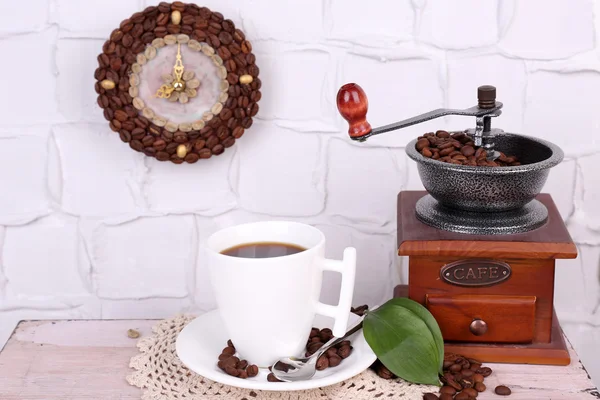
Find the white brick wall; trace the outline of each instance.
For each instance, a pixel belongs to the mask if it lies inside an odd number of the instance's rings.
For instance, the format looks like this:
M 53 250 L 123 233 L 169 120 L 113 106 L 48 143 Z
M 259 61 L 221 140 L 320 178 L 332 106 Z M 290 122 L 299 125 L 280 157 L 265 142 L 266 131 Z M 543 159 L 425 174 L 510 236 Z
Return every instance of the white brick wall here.
M 472 105 L 477 85 L 494 84 L 507 107 L 495 126 L 548 139 L 563 147 L 568 158 L 552 172 L 544 191 L 552 193 L 580 251 L 579 259 L 558 262 L 555 303 L 565 328 L 597 382 L 600 378 L 600 177 L 600 97 L 599 0 L 498 0 L 494 1 L 384 0 L 373 2 L 338 0 L 279 2 L 260 0 L 207 0 L 203 3 L 237 22 L 253 42 L 264 83 L 259 117 L 249 132 L 223 155 L 191 165 L 164 164 L 131 151 L 108 127 L 96 105 L 92 76 L 103 41 L 122 19 L 156 0 L 34 0 L 23 9 L 1 0 L 0 15 L 11 15 L 0 26 L 1 73 L 4 95 L 0 97 L 0 327 L 0 337 L 13 319 L 26 318 L 159 318 L 181 311 L 197 312 L 214 308 L 201 242 L 216 229 L 248 221 L 279 219 L 303 221 L 319 226 L 329 238 L 328 256 L 340 257 L 344 246 L 356 245 L 360 258 L 355 304 L 380 302 L 400 279 L 395 266 L 395 196 L 400 189 L 421 189 L 414 163 L 405 157 L 403 146 L 417 134 L 434 128 L 467 128 L 473 121 L 452 117 L 376 138 L 362 145 L 349 142 L 334 103 L 337 88 L 347 81 L 358 81 L 370 96 L 370 121 L 376 126 L 442 106 L 463 107 Z M 328 274 L 323 298 L 334 302 L 339 281 Z

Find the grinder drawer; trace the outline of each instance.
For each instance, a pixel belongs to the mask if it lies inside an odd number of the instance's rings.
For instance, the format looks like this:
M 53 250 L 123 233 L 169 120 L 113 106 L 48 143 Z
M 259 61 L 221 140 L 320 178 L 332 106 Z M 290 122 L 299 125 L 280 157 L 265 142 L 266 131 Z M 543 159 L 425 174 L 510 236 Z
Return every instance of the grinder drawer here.
M 456 295 L 426 294 L 426 306 L 433 315 L 441 329 L 444 340 L 449 341 L 474 342 L 525 343 L 532 342 L 534 336 L 536 296 L 478 295 L 470 295 L 466 294 Z

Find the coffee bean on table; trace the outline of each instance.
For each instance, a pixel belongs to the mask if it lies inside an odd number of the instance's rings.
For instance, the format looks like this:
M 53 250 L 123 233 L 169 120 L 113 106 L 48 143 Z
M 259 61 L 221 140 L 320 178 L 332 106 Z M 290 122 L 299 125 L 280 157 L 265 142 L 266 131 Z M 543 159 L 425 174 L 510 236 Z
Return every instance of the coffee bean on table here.
M 484 381 L 484 379 L 483 375 L 475 373 L 472 377 L 474 381 L 474 382 L 479 383 Z
M 469 397 L 473 398 L 477 397 L 479 392 L 476 390 L 472 388 L 467 388 L 463 390 L 463 393 L 465 393 L 469 395 Z
M 423 396 L 423 400 L 437 400 L 439 399 L 438 396 L 432 393 L 425 393 Z
M 495 393 L 499 395 L 506 396 L 510 395 L 512 393 L 511 389 L 506 386 L 502 385 L 500 385 L 495 388 Z
M 454 372 L 458 372 L 463 368 L 458 364 L 453 364 L 449 369 L 449 371 Z
M 442 394 L 448 394 L 453 395 L 456 393 L 456 389 L 450 386 L 445 386 L 447 385 L 441 387 L 440 392 Z
M 467 393 L 461 392 L 454 397 L 455 400 L 470 400 L 470 396 Z
M 474 386 L 474 389 L 479 392 L 482 392 L 486 390 L 486 386 L 485 384 L 481 382 L 476 382 Z
M 453 395 L 447 394 L 440 394 L 439 399 L 440 400 L 453 400 Z
M 492 369 L 488 367 L 482 367 L 475 372 L 479 374 L 480 374 L 484 377 L 491 375 L 492 371 Z
M 396 378 L 395 374 L 394 374 L 386 367 L 379 361 L 376 361 L 375 366 L 375 371 L 377 375 L 383 379 L 392 379 Z

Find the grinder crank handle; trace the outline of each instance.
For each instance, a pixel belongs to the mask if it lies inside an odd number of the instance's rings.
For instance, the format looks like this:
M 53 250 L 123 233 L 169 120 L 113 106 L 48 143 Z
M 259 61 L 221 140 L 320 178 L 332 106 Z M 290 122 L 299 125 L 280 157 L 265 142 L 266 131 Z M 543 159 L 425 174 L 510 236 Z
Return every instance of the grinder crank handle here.
M 354 83 L 349 83 L 342 86 L 339 90 L 337 96 L 337 105 L 339 113 L 349 122 L 349 128 L 348 132 L 351 139 L 360 141 L 364 141 L 368 138 L 375 135 L 399 129 L 447 115 L 455 115 L 481 117 L 490 117 L 500 115 L 503 104 L 495 101 L 495 88 L 490 86 L 483 86 L 479 88 L 478 93 L 479 105 L 465 109 L 438 109 L 394 123 L 373 129 L 366 119 L 366 115 L 368 110 L 368 100 L 366 94 L 360 86 Z

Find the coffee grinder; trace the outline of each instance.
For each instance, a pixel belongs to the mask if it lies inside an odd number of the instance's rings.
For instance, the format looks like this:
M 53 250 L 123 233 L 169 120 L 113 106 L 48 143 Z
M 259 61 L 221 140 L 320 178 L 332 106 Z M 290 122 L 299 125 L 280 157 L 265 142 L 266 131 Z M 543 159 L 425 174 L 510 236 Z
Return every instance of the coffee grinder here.
M 550 195 L 540 193 L 551 168 L 563 160 L 563 152 L 558 146 L 537 138 L 507 132 L 491 127 L 492 118 L 500 116 L 503 104 L 496 100 L 496 89 L 492 86 L 478 87 L 478 104 L 468 109 L 439 109 L 388 125 L 372 129 L 366 118 L 368 103 L 365 93 L 357 84 L 351 83 L 341 87 L 337 96 L 338 111 L 349 123 L 349 138 L 362 142 L 373 136 L 448 115 L 475 117 L 475 128 L 464 130 L 477 149 L 484 148 L 486 163 L 509 154 L 517 157 L 520 162 L 510 166 L 464 165 L 425 157 L 416 147 L 417 139 L 411 141 L 406 148 L 407 155 L 416 162 L 419 174 L 426 191 L 403 191 L 398 194 L 397 216 L 398 256 L 408 256 L 409 284 L 397 287 L 394 296 L 405 296 L 424 305 L 437 320 L 444 338 L 446 352 L 460 354 L 487 362 L 498 362 L 561 365 L 568 365 L 571 359 L 553 306 L 555 259 L 577 258 L 577 250 Z

